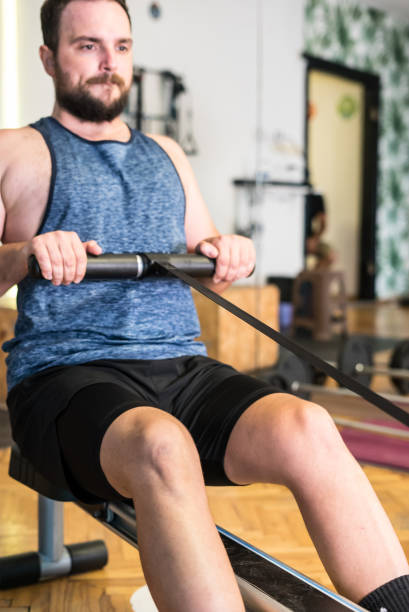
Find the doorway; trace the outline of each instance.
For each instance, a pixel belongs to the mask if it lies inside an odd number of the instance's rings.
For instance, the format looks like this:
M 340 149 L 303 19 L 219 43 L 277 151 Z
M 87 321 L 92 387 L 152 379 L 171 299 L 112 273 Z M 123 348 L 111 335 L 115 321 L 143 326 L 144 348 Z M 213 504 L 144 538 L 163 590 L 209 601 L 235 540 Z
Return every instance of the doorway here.
M 324 196 L 328 222 L 328 227 L 325 238 L 337 252 L 337 267 L 344 270 L 348 297 L 362 299 L 373 299 L 375 295 L 376 227 L 378 118 L 380 80 L 378 76 L 350 69 L 340 65 L 306 55 L 307 62 L 306 81 L 305 146 L 306 156 L 306 180 Z

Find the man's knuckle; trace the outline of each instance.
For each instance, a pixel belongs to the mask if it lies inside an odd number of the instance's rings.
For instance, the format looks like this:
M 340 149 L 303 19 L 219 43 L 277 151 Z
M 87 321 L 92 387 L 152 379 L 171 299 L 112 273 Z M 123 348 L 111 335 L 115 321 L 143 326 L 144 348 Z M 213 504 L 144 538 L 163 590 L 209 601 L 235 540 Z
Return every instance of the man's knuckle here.
M 51 253 L 49 257 L 51 264 L 56 268 L 61 268 L 62 270 L 62 259 L 58 251 L 54 253 Z

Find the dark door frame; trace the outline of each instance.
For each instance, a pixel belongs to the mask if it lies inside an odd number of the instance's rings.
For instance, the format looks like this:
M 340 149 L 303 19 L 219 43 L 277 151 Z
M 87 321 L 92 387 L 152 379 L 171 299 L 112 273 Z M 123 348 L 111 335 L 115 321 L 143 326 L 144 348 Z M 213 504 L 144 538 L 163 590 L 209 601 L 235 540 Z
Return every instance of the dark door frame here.
M 304 53 L 303 58 L 307 61 L 305 84 L 306 97 L 305 112 L 305 145 L 306 169 L 305 179 L 308 184 L 310 180 L 308 129 L 309 111 L 309 83 L 310 72 L 314 70 L 332 74 L 361 83 L 364 88 L 365 107 L 364 112 L 363 167 L 363 185 L 361 202 L 360 225 L 358 292 L 358 299 L 375 299 L 376 249 L 376 224 L 377 202 L 378 167 L 379 110 L 381 87 L 381 81 L 378 75 L 349 68 L 341 64 L 331 62 Z

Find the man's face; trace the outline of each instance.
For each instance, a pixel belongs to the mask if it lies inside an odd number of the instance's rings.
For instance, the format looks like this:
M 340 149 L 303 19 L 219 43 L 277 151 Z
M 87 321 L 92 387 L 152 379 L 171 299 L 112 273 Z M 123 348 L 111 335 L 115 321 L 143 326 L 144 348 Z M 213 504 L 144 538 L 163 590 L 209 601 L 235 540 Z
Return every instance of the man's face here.
M 110 121 L 121 114 L 125 107 L 132 82 L 132 40 L 129 20 L 124 10 L 118 3 L 107 0 L 73 0 L 64 10 L 61 17 L 58 49 L 55 60 L 55 80 L 57 101 L 61 107 L 82 120 L 97 122 Z

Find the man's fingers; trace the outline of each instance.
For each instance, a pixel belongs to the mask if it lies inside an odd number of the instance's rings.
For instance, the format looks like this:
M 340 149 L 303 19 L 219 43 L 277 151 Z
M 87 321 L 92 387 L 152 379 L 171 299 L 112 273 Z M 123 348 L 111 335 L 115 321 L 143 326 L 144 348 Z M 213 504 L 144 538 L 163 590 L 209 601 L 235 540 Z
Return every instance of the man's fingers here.
M 41 270 L 42 276 L 47 280 L 52 280 L 52 267 L 49 255 L 48 250 L 45 244 L 39 243 L 32 252 L 35 256 Z
M 210 258 L 215 258 L 219 255 L 219 251 L 216 246 L 206 241 L 201 241 L 196 248 L 196 251 L 198 254 L 202 254 Z
M 230 263 L 230 250 L 226 248 L 221 247 L 219 250 L 219 255 L 217 259 L 217 263 L 215 273 L 213 279 L 216 284 L 224 280 L 227 280 L 226 276 L 229 269 Z
M 83 243 L 83 244 L 85 248 L 86 252 L 90 253 L 94 255 L 98 255 L 102 253 L 102 249 L 99 244 L 94 240 L 93 240 Z
M 75 275 L 72 281 L 77 284 L 81 282 L 85 276 L 87 263 L 86 251 L 82 243 L 79 241 L 74 243 L 74 251 L 76 259 L 76 270 Z
M 34 237 L 32 241 L 31 246 L 31 251 L 35 256 L 39 264 L 43 277 L 57 286 L 62 284 L 67 285 L 81 282 L 85 275 L 87 260 L 86 256 L 87 252 L 97 255 L 101 253 L 102 249 L 95 240 L 82 243 L 76 232 L 62 231 L 56 231 Z
M 236 235 L 224 235 L 210 238 L 199 243 L 197 251 L 205 254 L 210 257 L 215 257 L 214 252 L 218 252 L 215 273 L 213 277 L 213 282 L 217 284 L 223 281 L 230 283 L 250 275 L 254 269 L 255 263 L 255 250 L 252 241 L 242 236 Z M 214 251 L 209 247 L 214 247 Z
M 46 245 L 47 246 L 48 256 L 50 262 L 52 274 L 51 281 L 53 284 L 57 286 L 61 284 L 64 275 L 63 270 L 63 260 L 62 255 L 60 250 L 55 243 L 51 242 Z
M 55 276 L 55 284 L 69 285 L 73 282 L 76 275 L 78 255 L 80 249 L 84 250 L 80 242 L 78 235 L 74 232 L 58 232 L 55 237 L 54 250 L 58 251 L 62 264 L 62 278 L 60 278 L 60 270 L 58 265 L 56 265 Z
M 230 252 L 230 264 L 226 276 L 226 280 L 229 282 L 233 282 L 239 278 L 239 271 L 242 259 L 245 254 L 243 248 L 241 248 L 240 240 L 235 240 L 233 236 L 231 241 Z
M 99 255 L 102 253 L 102 249 L 98 243 L 94 240 L 92 240 L 81 244 L 82 254 L 78 259 L 77 268 L 77 274 L 76 278 L 74 282 L 78 283 L 82 281 L 84 277 L 86 272 L 87 262 L 87 253 L 94 255 Z
M 245 262 L 243 264 L 242 269 L 241 278 L 246 278 L 250 276 L 254 271 L 256 258 L 256 254 L 253 242 L 249 240 L 247 244 L 248 248 L 247 249 L 247 254 Z

